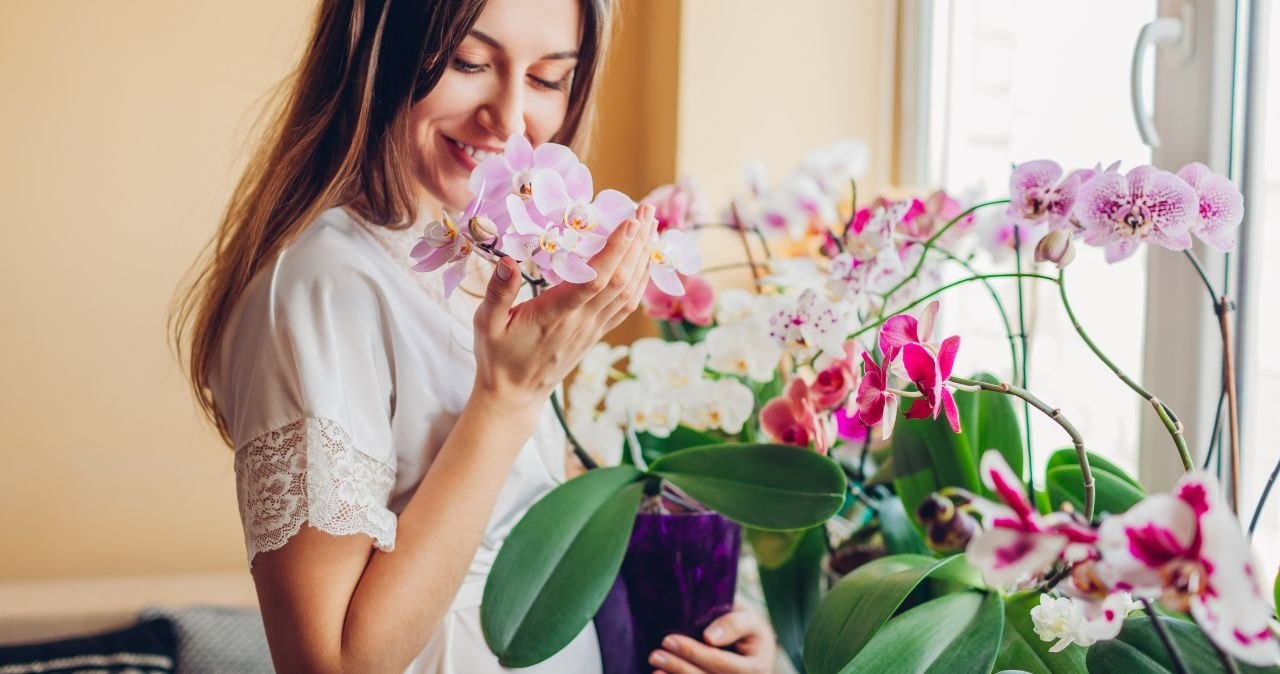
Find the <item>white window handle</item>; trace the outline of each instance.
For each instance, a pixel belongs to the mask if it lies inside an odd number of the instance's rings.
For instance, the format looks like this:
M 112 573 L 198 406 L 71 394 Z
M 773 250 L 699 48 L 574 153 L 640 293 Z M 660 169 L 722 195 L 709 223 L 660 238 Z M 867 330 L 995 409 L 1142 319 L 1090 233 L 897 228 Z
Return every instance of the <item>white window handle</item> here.
M 1145 57 L 1149 46 L 1169 45 L 1181 43 L 1185 55 L 1189 47 L 1190 3 L 1183 3 L 1183 18 L 1161 17 L 1144 25 L 1140 31 L 1133 53 L 1131 65 L 1131 96 L 1132 108 L 1140 136 L 1144 143 L 1153 148 L 1159 147 L 1160 141 L 1151 113 L 1147 108 L 1143 93 L 1145 89 L 1143 78 L 1145 69 Z

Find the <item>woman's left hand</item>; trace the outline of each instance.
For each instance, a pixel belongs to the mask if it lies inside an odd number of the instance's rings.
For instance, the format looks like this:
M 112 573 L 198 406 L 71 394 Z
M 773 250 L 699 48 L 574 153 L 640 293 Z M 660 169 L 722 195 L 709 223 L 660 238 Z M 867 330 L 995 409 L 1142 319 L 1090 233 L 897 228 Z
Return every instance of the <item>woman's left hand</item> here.
M 767 674 L 773 671 L 776 654 L 775 636 L 766 618 L 758 613 L 738 607 L 713 622 L 703 634 L 706 644 L 682 635 L 670 635 L 664 639 L 661 649 L 654 651 L 648 661 L 659 672 L 667 674 Z M 721 646 L 731 646 L 734 650 L 721 650 Z

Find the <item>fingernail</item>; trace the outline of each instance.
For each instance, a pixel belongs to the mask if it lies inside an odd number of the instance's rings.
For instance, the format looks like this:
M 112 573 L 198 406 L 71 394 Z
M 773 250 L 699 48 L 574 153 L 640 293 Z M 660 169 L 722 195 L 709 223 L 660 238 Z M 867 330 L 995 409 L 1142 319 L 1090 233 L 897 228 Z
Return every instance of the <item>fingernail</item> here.
M 511 279 L 512 271 L 509 265 L 505 260 L 500 260 L 497 266 L 496 273 L 499 279 L 503 281 Z
M 678 644 L 677 640 L 673 636 L 669 636 L 663 639 L 662 645 L 665 649 L 672 651 L 676 651 Z
M 650 656 L 649 661 L 652 665 L 657 666 L 662 666 L 666 664 L 666 657 L 659 651 L 654 651 Z
M 632 219 L 627 221 L 625 233 L 626 237 L 629 239 L 634 237 L 637 231 L 639 223 L 636 219 Z
M 717 642 L 720 640 L 724 633 L 722 628 L 718 626 L 712 626 L 707 629 L 705 635 L 708 640 L 712 642 Z

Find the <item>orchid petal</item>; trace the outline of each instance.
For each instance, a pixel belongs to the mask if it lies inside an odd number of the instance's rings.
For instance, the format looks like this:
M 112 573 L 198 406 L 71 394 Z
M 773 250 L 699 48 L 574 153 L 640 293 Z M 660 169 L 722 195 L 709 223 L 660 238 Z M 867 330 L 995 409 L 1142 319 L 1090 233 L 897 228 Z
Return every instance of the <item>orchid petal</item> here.
M 533 258 L 535 253 L 540 250 L 540 237 L 536 235 L 523 235 L 511 232 L 503 236 L 502 251 L 517 261 L 524 262 Z
M 580 163 L 577 157 L 570 148 L 561 144 L 547 142 L 533 149 L 530 168 L 547 169 L 559 174 L 563 175 L 571 168 Z
M 637 204 L 623 193 L 612 189 L 607 189 L 600 192 L 592 203 L 599 210 L 601 225 L 607 232 L 611 232 L 623 221 L 636 215 Z
M 881 422 L 882 435 L 882 439 L 887 440 L 889 439 L 895 426 L 900 401 L 897 395 L 893 394 L 885 394 L 883 408 L 884 416 Z
M 650 264 L 650 281 L 663 292 L 674 297 L 682 297 L 685 293 L 684 287 L 679 278 L 675 270 L 667 268 L 661 267 L 655 264 Z
M 558 221 L 562 218 L 564 210 L 573 205 L 574 201 L 568 194 L 562 176 L 552 171 L 539 169 L 533 172 L 532 181 L 533 201 L 539 212 L 549 219 Z
M 925 343 L 929 342 L 932 335 L 938 313 L 940 309 L 940 303 L 936 300 L 929 303 L 922 312 L 919 318 L 917 330 L 918 336 L 918 341 Z
M 574 251 L 586 259 L 590 259 L 598 253 L 604 248 L 608 241 L 607 237 L 591 232 L 580 232 Z
M 903 346 L 909 343 L 916 343 L 920 341 L 918 334 L 918 319 L 908 314 L 898 314 L 886 320 L 879 333 L 879 342 L 881 353 L 887 358 L 892 359 Z
M 954 433 L 961 433 L 961 428 L 957 404 L 950 390 L 944 387 L 941 392 L 941 405 L 950 426 Z
M 517 172 L 532 169 L 533 148 L 529 140 L 521 132 L 516 132 L 509 137 L 505 145 L 504 156 L 509 167 Z
M 985 486 L 997 495 L 1006 505 L 1012 509 L 1019 520 L 1029 522 L 1034 510 L 1023 489 L 1021 480 L 1012 470 L 998 450 L 987 450 L 983 455 L 980 462 L 981 478 Z
M 512 194 L 507 196 L 506 201 L 507 211 L 511 219 L 513 228 L 517 233 L 525 235 L 541 235 L 545 230 L 545 222 L 541 227 L 531 219 L 525 201 L 516 195 Z
M 942 383 L 940 374 L 938 361 L 929 350 L 917 343 L 908 343 L 902 347 L 902 362 L 909 378 L 918 388 L 931 408 L 936 407 Z
M 565 191 L 572 202 L 585 204 L 592 202 L 593 186 L 591 174 L 584 164 L 579 163 L 570 167 L 562 174 Z
M 579 284 L 588 282 L 596 278 L 597 274 L 581 257 L 574 253 L 564 252 L 551 255 L 551 268 L 563 280 L 572 283 Z
M 980 569 L 987 584 L 996 587 L 1010 587 L 1021 578 L 1041 575 L 1050 569 L 1068 543 L 1065 537 L 1049 534 L 1035 534 L 1004 528 L 989 528 L 974 536 L 966 549 L 966 560 Z
M 948 379 L 950 378 L 954 363 L 960 344 L 960 337 L 957 335 L 946 338 L 942 343 L 939 349 L 937 359 L 941 381 L 945 384 Z
M 1132 255 L 1137 251 L 1139 242 L 1135 239 L 1121 239 L 1105 247 L 1105 260 L 1109 263 L 1115 263 L 1126 259 Z
M 414 271 L 425 272 L 429 272 L 434 271 L 450 261 L 453 256 L 452 251 L 448 248 L 437 248 L 416 263 L 413 267 Z
M 461 282 L 465 275 L 467 258 L 463 257 L 446 267 L 442 275 L 445 297 L 449 297 Z
M 471 192 L 478 197 L 499 199 L 503 196 L 502 192 L 506 191 L 511 182 L 512 173 L 503 156 L 491 156 L 482 161 L 472 172 L 469 179 L 469 187 Z
M 1131 204 L 1129 184 L 1125 177 L 1117 173 L 1105 172 L 1095 177 L 1080 189 L 1075 205 L 1074 213 L 1086 230 L 1101 235 L 1111 236 L 1113 219 L 1117 212 Z M 1092 245 L 1105 245 L 1109 240 L 1095 243 L 1086 239 Z

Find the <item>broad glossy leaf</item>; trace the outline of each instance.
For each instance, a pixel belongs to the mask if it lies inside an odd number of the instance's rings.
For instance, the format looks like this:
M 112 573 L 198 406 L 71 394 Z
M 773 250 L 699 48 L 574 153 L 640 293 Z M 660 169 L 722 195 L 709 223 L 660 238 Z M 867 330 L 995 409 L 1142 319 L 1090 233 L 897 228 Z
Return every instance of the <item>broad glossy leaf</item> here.
M 1146 496 L 1145 491 L 1135 487 L 1119 477 L 1105 470 L 1092 470 L 1095 486 L 1095 517 L 1104 513 L 1120 514 L 1140 501 Z M 1046 487 L 1054 509 L 1060 509 L 1062 502 L 1070 502 L 1077 512 L 1084 512 L 1084 493 L 1082 473 L 1079 465 L 1071 464 L 1052 468 L 1046 475 Z
M 1089 648 L 1086 658 L 1086 663 L 1090 672 L 1121 672 L 1125 674 L 1167 674 L 1175 671 L 1172 659 L 1152 625 L 1150 618 L 1145 616 L 1127 618 L 1120 634 L 1116 639 L 1097 643 Z M 1193 623 L 1181 620 L 1162 618 L 1161 623 L 1168 631 L 1176 646 L 1187 669 L 1195 674 L 1225 672 L 1221 660 L 1198 626 Z M 1280 672 L 1280 667 L 1260 668 L 1242 663 L 1237 660 L 1236 665 L 1242 674 L 1271 673 Z
M 996 672 L 1007 669 L 1025 671 L 1034 674 L 1087 674 L 1085 663 L 1086 648 L 1071 646 L 1057 654 L 1048 652 L 1054 642 L 1043 642 L 1034 630 L 1030 610 L 1039 605 L 1040 592 L 1031 592 L 1006 598 L 1004 610 L 1006 620 L 1003 641 L 995 666 Z
M 1019 421 L 1019 412 L 1013 398 L 1005 394 L 986 391 L 959 391 L 954 395 L 961 414 L 962 431 L 975 462 L 980 463 L 981 455 L 992 448 L 999 451 L 1016 475 L 1023 476 L 1025 449 Z M 971 379 L 987 383 L 1000 384 L 999 378 L 984 372 L 973 375 Z
M 759 566 L 763 569 L 775 569 L 786 563 L 796 551 L 807 530 L 773 531 L 745 528 L 744 535 L 750 544 Z
M 1142 485 L 1116 464 L 1109 460 L 1092 452 L 1086 452 L 1092 471 L 1103 471 L 1108 472 L 1139 489 L 1143 489 Z M 1074 448 L 1064 448 L 1054 451 L 1046 465 L 1046 472 L 1060 466 L 1078 465 L 1078 458 Z
M 896 424 L 891 444 L 895 476 L 895 490 L 902 499 L 905 512 L 914 513 L 921 500 L 930 493 L 946 486 L 960 487 L 976 493 L 980 486 L 977 466 L 962 434 L 953 434 L 944 417 L 937 419 L 900 419 Z
M 802 656 L 806 627 L 821 598 L 822 558 L 826 550 L 824 526 L 817 526 L 800 533 L 799 544 L 792 555 L 780 566 L 775 568 L 760 567 L 759 571 L 762 588 L 771 621 L 778 639 L 799 672 L 803 669 Z
M 642 454 L 646 463 L 650 464 L 665 454 L 685 448 L 718 444 L 720 440 L 706 433 L 690 429 L 684 426 L 677 426 L 667 438 L 661 438 L 642 432 L 637 434 Z M 633 463 L 630 449 L 624 440 L 622 459 L 624 463 L 631 464 Z
M 840 673 L 847 674 L 858 672 L 889 672 L 905 674 L 941 673 L 952 674 L 987 674 L 991 671 L 1001 644 L 1004 627 L 1003 602 L 998 594 L 966 591 L 942 596 L 913 608 L 891 619 Z
M 650 473 L 662 477 L 710 508 L 747 527 L 769 530 L 805 529 L 824 522 L 837 512 L 844 503 L 847 485 L 843 470 L 833 461 L 808 450 L 789 445 L 769 444 L 722 444 L 680 450 L 661 457 L 650 466 Z
M 921 536 L 914 516 L 906 513 L 899 497 L 892 495 L 877 500 L 876 509 L 880 520 L 881 532 L 885 540 L 885 544 L 890 554 L 901 554 L 908 553 L 926 555 L 933 554 Z
M 826 594 L 811 620 L 805 638 L 804 665 L 809 674 L 824 674 L 839 671 L 854 658 L 899 608 L 910 593 L 926 578 L 934 577 L 972 584 L 981 583 L 973 569 L 965 565 L 961 554 L 940 560 L 929 556 L 907 554 L 889 556 L 865 564 L 843 578 Z
M 484 590 L 481 609 L 482 628 L 488 646 L 505 667 L 525 667 L 541 662 L 566 646 L 585 627 L 604 600 L 621 566 L 643 491 L 642 473 L 628 465 L 589 471 L 551 491 L 531 507 L 505 541 L 495 561 Z

